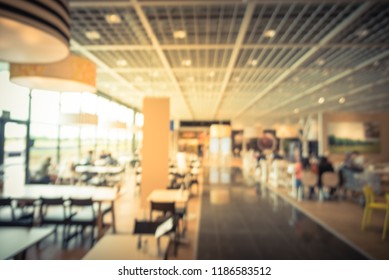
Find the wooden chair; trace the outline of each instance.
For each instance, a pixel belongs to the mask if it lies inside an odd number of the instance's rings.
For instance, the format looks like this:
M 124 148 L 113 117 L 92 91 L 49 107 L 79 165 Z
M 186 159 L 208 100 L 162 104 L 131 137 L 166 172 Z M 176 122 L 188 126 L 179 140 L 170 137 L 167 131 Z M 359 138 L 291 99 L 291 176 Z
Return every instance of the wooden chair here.
M 317 178 L 318 180 L 317 174 L 314 173 L 310 171 L 303 171 L 302 176 L 302 185 L 299 191 L 301 193 L 298 193 L 298 198 L 300 201 L 303 197 L 303 191 L 304 187 L 315 187 L 317 184 Z
M 55 225 L 55 242 L 57 239 L 57 234 L 58 226 L 63 226 L 63 234 L 62 238 L 63 244 L 62 242 L 64 248 L 66 244 L 66 230 L 69 219 L 74 213 L 71 214 L 65 205 L 65 201 L 62 197 L 56 198 L 51 198 L 41 197 L 40 200 L 39 216 L 40 218 L 40 225 Z
M 11 198 L 0 198 L 0 226 L 25 226 L 29 227 L 33 226 L 34 218 L 34 208 L 30 209 L 26 211 L 19 207 L 15 207 Z
M 365 200 L 365 204 L 364 209 L 361 226 L 361 228 L 363 231 L 366 227 L 371 221 L 371 217 L 374 210 L 388 211 L 387 210 L 387 203 L 375 202 L 375 198 L 374 193 L 372 187 L 367 185 L 368 186 L 363 187 L 363 192 Z
M 77 236 L 77 235 L 81 235 L 82 239 L 84 238 L 84 232 L 87 227 L 91 227 L 91 248 L 95 242 L 95 238 L 94 234 L 97 223 L 97 215 L 95 211 L 94 204 L 93 200 L 90 198 L 86 199 L 70 198 L 70 209 L 71 213 L 76 213 L 69 218 L 68 223 L 68 232 L 66 240 L 66 244 L 73 238 Z M 72 226 L 76 226 L 76 231 L 72 234 L 71 231 Z M 80 226 L 82 230 L 77 230 Z
M 326 187 L 330 190 L 328 192 L 330 196 L 335 193 L 336 190 L 339 185 L 339 176 L 337 173 L 333 172 L 324 172 L 322 175 L 322 184 L 323 188 Z

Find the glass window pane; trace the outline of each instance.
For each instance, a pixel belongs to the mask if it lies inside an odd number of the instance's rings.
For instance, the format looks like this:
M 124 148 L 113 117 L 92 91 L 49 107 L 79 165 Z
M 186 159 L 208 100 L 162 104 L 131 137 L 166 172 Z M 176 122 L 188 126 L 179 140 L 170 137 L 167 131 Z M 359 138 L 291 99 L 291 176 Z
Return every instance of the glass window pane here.
M 31 111 L 31 119 L 33 122 L 37 122 L 54 124 L 58 124 L 59 116 L 59 93 L 50 91 L 38 90 L 32 90 Z
M 62 126 L 60 129 L 60 158 L 61 162 L 78 162 L 79 160 L 79 142 L 80 128 L 77 126 Z
M 81 94 L 76 92 L 63 92 L 61 95 L 61 112 L 64 113 L 79 113 L 81 108 Z
M 2 71 L 0 74 L 0 111 L 4 110 L 5 111 L 9 111 L 12 119 L 27 120 L 28 116 L 28 111 L 29 95 L 28 97 L 29 90 L 28 88 L 22 87 L 14 84 L 9 81 L 9 71 Z
M 81 112 L 86 113 L 92 114 L 96 114 L 97 106 L 97 95 L 90 93 L 86 92 L 81 94 Z
M 83 126 L 85 127 L 81 127 L 80 135 L 81 141 L 81 155 L 82 157 L 86 157 L 86 156 L 90 150 L 94 151 L 95 150 L 96 140 L 96 127 L 92 126 Z
M 135 125 L 141 127 L 143 127 L 144 120 L 143 115 L 142 113 L 138 112 L 135 115 Z
M 30 163 L 29 167 L 31 172 L 38 170 L 43 161 L 48 157 L 52 157 L 52 162 L 55 162 L 57 157 L 57 146 L 58 130 L 58 126 L 55 125 L 39 124 L 32 123 L 30 130 L 31 135 L 30 148 Z

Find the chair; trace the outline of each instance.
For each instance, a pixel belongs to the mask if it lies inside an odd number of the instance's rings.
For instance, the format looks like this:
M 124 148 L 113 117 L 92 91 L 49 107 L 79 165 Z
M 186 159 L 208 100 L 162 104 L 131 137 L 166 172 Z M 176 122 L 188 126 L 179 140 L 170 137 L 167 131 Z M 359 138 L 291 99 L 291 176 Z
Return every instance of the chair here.
M 133 233 L 139 235 L 138 244 L 138 249 L 141 249 L 142 245 L 141 235 L 155 235 L 156 232 L 158 227 L 168 219 L 172 216 L 168 216 L 162 220 L 158 221 L 143 221 L 135 220 L 135 223 Z M 178 242 L 177 235 L 175 220 L 173 218 L 173 228 L 172 228 L 163 234 L 166 235 L 172 233 L 174 234 L 174 239 L 173 237 L 175 255 L 177 255 L 177 246 Z M 167 259 L 167 251 L 166 253 L 166 254 L 163 259 Z
M 92 228 L 91 233 L 91 246 L 93 246 L 95 239 L 94 233 L 97 222 L 97 215 L 94 207 L 94 203 L 91 198 L 83 199 L 69 198 L 70 205 L 70 209 L 71 213 L 76 213 L 70 217 L 68 223 L 68 232 L 66 242 L 67 243 L 73 238 L 80 234 L 81 234 L 83 240 L 85 228 L 89 226 Z M 76 225 L 76 232 L 71 233 L 71 227 Z M 78 230 L 78 227 L 81 227 L 81 230 Z
M 0 226 L 25 226 L 29 227 L 33 226 L 34 218 L 34 208 L 24 211 L 24 209 L 15 207 L 11 198 L 0 198 Z
M 57 234 L 58 226 L 63 225 L 63 247 L 65 247 L 66 241 L 66 227 L 68 223 L 69 219 L 74 213 L 70 213 L 65 205 L 65 201 L 62 197 L 56 198 L 50 198 L 40 197 L 40 208 L 39 213 L 40 221 L 40 225 L 55 225 L 55 240 L 57 240 Z
M 317 174 L 314 173 L 310 171 L 303 171 L 302 174 L 302 187 L 300 188 L 299 189 L 298 199 L 301 200 L 303 196 L 303 188 L 306 187 L 315 187 L 317 184 Z
M 371 186 L 365 185 L 367 186 L 363 187 L 363 192 L 365 200 L 365 204 L 364 209 L 361 226 L 361 229 L 364 230 L 366 226 L 370 223 L 371 219 L 372 213 L 375 210 L 381 210 L 386 211 L 387 209 L 387 203 L 375 202 L 375 199 L 373 190 Z
M 330 195 L 331 196 L 336 190 L 339 185 L 339 177 L 337 173 L 333 172 L 324 172 L 322 175 L 322 183 L 323 187 L 326 187 L 330 189 L 329 193 Z
M 156 219 L 156 221 L 160 221 L 171 215 L 175 217 L 175 222 L 176 226 L 177 236 L 180 234 L 179 221 L 180 220 L 182 220 L 184 224 L 183 223 L 182 235 L 184 235 L 187 227 L 186 218 L 186 209 L 185 207 L 179 208 L 175 207 L 175 203 L 173 202 L 155 202 L 151 201 L 150 216 L 150 221 L 153 221 L 152 217 L 152 213 L 155 211 L 164 213 L 163 214 L 163 216 Z
M 382 238 L 384 241 L 386 238 L 386 237 L 389 225 L 389 194 L 387 194 L 385 195 L 386 201 L 386 213 L 385 217 L 383 233 Z

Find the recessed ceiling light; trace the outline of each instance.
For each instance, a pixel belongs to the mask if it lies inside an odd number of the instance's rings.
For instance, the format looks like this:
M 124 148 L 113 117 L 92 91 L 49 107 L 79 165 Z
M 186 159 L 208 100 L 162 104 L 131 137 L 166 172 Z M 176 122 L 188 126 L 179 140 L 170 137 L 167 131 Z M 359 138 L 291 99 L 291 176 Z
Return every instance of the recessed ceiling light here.
M 318 100 L 319 105 L 320 104 L 323 104 L 325 102 L 325 98 L 324 97 L 320 97 Z
M 316 62 L 317 65 L 322 66 L 327 62 L 323 59 L 318 59 Z
M 258 64 L 258 59 L 252 59 L 254 60 L 250 60 L 248 63 L 248 65 L 255 66 Z
M 212 78 L 213 77 L 215 76 L 215 72 L 213 71 L 212 71 L 207 75 Z
M 173 37 L 177 39 L 182 39 L 186 38 L 187 34 L 185 30 L 177 30 L 173 32 Z
M 186 59 L 181 61 L 183 62 L 181 63 L 183 66 L 187 66 L 188 67 L 192 65 L 192 61 L 190 59 Z
M 153 71 L 151 75 L 153 76 L 151 77 L 157 77 L 161 74 L 157 71 Z
M 340 104 L 344 104 L 346 100 L 345 97 L 340 97 L 338 101 L 339 103 Z
M 369 30 L 367 29 L 363 29 L 356 31 L 356 32 L 355 34 L 359 37 L 361 38 L 367 36 L 369 34 Z
M 97 40 L 101 38 L 100 34 L 96 31 L 86 31 L 85 34 L 86 37 L 91 40 Z
M 116 24 L 121 23 L 121 17 L 117 14 L 107 14 L 105 17 L 106 21 L 110 24 Z
M 271 38 L 275 36 L 276 35 L 276 31 L 272 29 L 270 29 L 265 31 L 264 31 L 263 35 L 265 36 L 263 37 L 270 38 Z
M 299 109 L 297 108 L 296 108 L 292 111 L 296 114 L 299 113 Z
M 123 67 L 128 65 L 127 61 L 124 59 L 119 59 L 116 61 L 116 65 L 120 67 Z

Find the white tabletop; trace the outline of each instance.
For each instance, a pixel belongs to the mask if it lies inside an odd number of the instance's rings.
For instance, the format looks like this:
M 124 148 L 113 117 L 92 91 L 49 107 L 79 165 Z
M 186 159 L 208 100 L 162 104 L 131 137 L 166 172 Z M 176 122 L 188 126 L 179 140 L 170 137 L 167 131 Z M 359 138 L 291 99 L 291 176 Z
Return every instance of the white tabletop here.
M 168 202 L 185 203 L 189 200 L 190 194 L 188 190 L 174 190 L 162 189 L 160 190 L 155 190 L 151 192 L 147 199 L 150 203 L 151 201 L 155 202 Z
M 117 193 L 115 188 L 105 187 L 84 186 L 68 185 L 38 185 L 32 184 L 30 185 L 25 185 L 19 188 L 8 188 L 4 189 L 2 193 L 0 193 L 0 197 L 10 197 L 16 199 L 38 199 L 41 197 L 62 197 L 65 199 L 72 197 L 73 198 L 92 198 L 93 201 L 100 202 L 109 202 L 115 200 Z
M 139 235 L 106 235 L 82 258 L 85 260 L 163 260 L 168 250 L 169 242 L 169 236 L 162 236 L 160 239 L 160 252 L 158 255 L 157 239 L 152 235 L 142 235 L 141 238 L 143 247 L 147 239 L 147 246 L 137 249 Z
M 48 236 L 54 231 L 54 227 L 46 228 L 34 228 L 12 227 L 0 227 L 0 259 L 8 259 L 13 257 L 17 255 L 30 247 L 34 245 Z
M 117 174 L 122 172 L 123 171 L 124 171 L 123 167 L 119 166 L 95 166 L 89 165 L 91 166 L 86 165 L 84 166 L 76 166 L 75 171 L 78 173 L 83 173 L 85 172 L 103 174 Z

